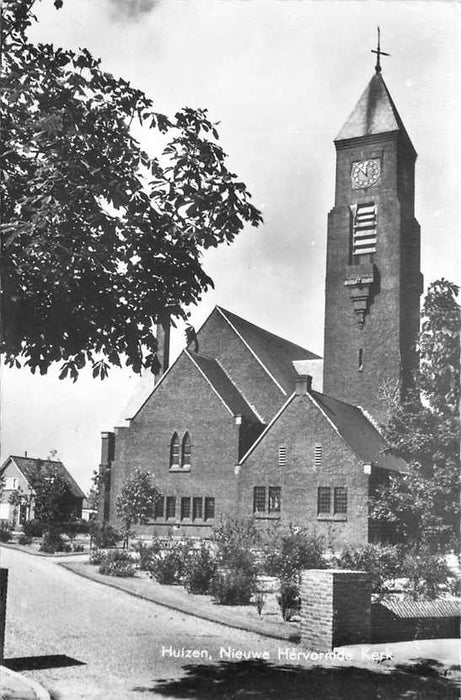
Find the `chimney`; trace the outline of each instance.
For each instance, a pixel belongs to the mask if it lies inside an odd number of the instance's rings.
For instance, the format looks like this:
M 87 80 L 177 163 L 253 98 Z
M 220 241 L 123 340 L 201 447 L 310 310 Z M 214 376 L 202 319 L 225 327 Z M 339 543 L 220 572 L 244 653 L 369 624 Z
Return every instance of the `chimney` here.
M 161 366 L 159 371 L 155 377 L 155 383 L 157 383 L 164 373 L 165 373 L 169 366 L 170 340 L 170 322 L 169 315 L 165 315 L 164 318 L 160 317 L 156 327 L 156 336 L 158 348 L 157 352 L 157 356 Z
M 312 386 L 312 375 L 302 374 L 297 377 L 295 391 L 296 395 L 305 395 L 311 390 Z

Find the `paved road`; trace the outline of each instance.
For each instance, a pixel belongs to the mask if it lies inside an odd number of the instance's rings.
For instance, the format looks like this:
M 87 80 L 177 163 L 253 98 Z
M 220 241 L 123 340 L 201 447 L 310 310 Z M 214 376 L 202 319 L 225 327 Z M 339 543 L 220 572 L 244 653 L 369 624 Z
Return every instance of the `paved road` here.
M 60 700 L 83 698 L 132 698 L 168 697 L 164 692 L 160 695 L 151 690 L 159 679 L 175 679 L 184 675 L 183 666 L 193 663 L 203 664 L 218 660 L 220 646 L 265 652 L 277 653 L 278 642 L 178 613 L 82 578 L 64 569 L 51 560 L 32 556 L 12 550 L 1 549 L 0 566 L 9 568 L 9 585 L 5 658 L 9 659 L 29 656 L 64 655 L 84 664 L 34 671 L 29 674 L 41 682 Z M 202 651 L 201 659 L 170 657 L 170 647 L 175 650 L 189 649 Z
M 14 550 L 0 549 L 0 566 L 9 568 L 9 587 L 5 657 L 19 664 L 22 657 L 34 657 L 23 661 L 24 673 L 43 684 L 56 700 L 123 700 L 157 698 L 187 698 L 192 700 L 233 699 L 266 700 L 270 699 L 337 700 L 420 698 L 427 700 L 455 700 L 457 693 L 448 681 L 417 677 L 407 673 L 381 673 L 377 668 L 352 669 L 347 667 L 325 668 L 304 661 L 283 663 L 287 644 L 209 622 L 167 609 L 77 576 L 49 559 L 34 557 Z M 269 663 L 258 661 L 236 661 L 237 650 L 270 656 Z M 182 649 L 200 652 L 201 658 L 181 657 Z M 41 662 L 46 668 L 30 671 L 31 663 Z M 220 648 L 231 650 L 231 658 L 220 655 Z M 180 656 L 169 657 L 170 648 Z M 62 666 L 67 657 L 72 665 Z

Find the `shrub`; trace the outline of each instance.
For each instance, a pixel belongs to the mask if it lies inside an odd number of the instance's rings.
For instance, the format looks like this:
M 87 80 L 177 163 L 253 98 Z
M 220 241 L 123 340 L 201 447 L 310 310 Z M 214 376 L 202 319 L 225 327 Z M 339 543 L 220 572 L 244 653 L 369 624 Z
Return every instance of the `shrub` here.
M 265 561 L 265 570 L 268 575 L 276 576 L 282 581 L 297 581 L 301 570 L 315 568 L 326 568 L 326 563 L 324 557 L 324 542 L 321 537 L 314 535 L 303 529 L 297 530 L 291 528 L 287 531 L 281 533 L 274 549 L 267 551 Z
M 290 621 L 294 614 L 297 614 L 301 608 L 301 599 L 298 585 L 292 581 L 282 581 L 281 585 L 280 594 L 277 599 L 282 612 L 282 616 L 285 621 Z
M 235 552 L 247 551 L 259 544 L 260 540 L 260 534 L 252 518 L 229 518 L 221 520 L 219 524 L 215 526 L 213 534 L 213 539 L 218 548 L 221 562 L 226 562 L 235 557 Z
M 18 538 L 18 544 L 21 545 L 28 545 L 32 543 L 32 537 L 29 536 L 24 534 L 21 534 Z
M 358 547 L 348 546 L 343 549 L 339 555 L 333 558 L 332 563 L 333 567 L 348 569 L 363 570 L 368 572 L 371 578 L 372 590 L 375 593 L 385 593 L 388 589 L 386 582 L 392 582 L 396 577 L 404 575 L 401 571 L 402 556 L 401 549 L 395 545 L 368 544 Z
M 182 544 L 177 544 L 172 548 L 167 550 L 152 557 L 148 570 L 152 576 L 161 584 L 172 584 L 179 583 L 186 567 L 187 555 L 187 548 Z
M 98 549 L 94 549 L 91 553 L 89 559 L 89 563 L 94 565 L 98 565 L 101 564 L 106 557 L 106 553 L 103 551 Z
M 117 546 L 117 543 L 121 541 L 122 537 L 120 533 L 108 523 L 104 521 L 103 522 L 93 521 L 90 524 L 90 531 L 93 545 L 97 548 L 105 548 Z
M 440 594 L 440 589 L 450 587 L 450 572 L 444 559 L 440 556 L 431 552 L 425 547 L 420 549 L 410 548 L 403 553 L 403 557 L 401 561 L 401 566 L 400 575 L 407 580 L 405 587 L 407 593 L 413 600 L 431 600 L 437 598 Z
M 82 544 L 72 544 L 72 551 L 75 552 L 84 552 L 84 545 Z
M 153 558 L 161 552 L 162 545 L 159 539 L 155 537 L 150 545 L 140 541 L 135 545 L 135 550 L 139 556 L 139 566 L 142 571 L 150 570 Z
M 61 534 L 57 530 L 51 529 L 51 530 L 44 532 L 39 550 L 43 552 L 48 553 L 62 552 L 66 552 L 71 551 L 71 546 L 66 542 L 64 540 Z
M 256 575 L 245 572 L 237 571 L 233 569 L 224 569 L 216 572 L 211 582 L 210 591 L 216 602 L 223 605 L 246 605 L 250 603 L 252 597 L 256 592 Z
M 5 543 L 10 541 L 12 536 L 10 527 L 8 523 L 3 521 L 0 526 L 0 542 L 5 542 Z
M 73 538 L 79 534 L 88 534 L 90 531 L 90 524 L 88 521 L 81 519 L 76 520 L 64 522 L 62 526 L 62 531 L 66 533 L 69 537 Z
M 42 537 L 46 529 L 49 528 L 49 525 L 37 519 L 31 519 L 30 521 L 26 521 L 23 525 L 23 531 L 24 535 L 32 537 Z
M 184 579 L 184 584 L 187 591 L 191 593 L 202 594 L 209 593 L 211 582 L 216 573 L 217 566 L 216 555 L 211 552 L 209 547 L 203 542 L 197 553 L 190 552 L 186 564 L 186 569 Z
M 131 577 L 135 575 L 135 569 L 133 561 L 130 555 L 125 551 L 111 551 L 106 554 L 100 564 L 99 569 L 99 573 L 106 575 L 121 577 Z

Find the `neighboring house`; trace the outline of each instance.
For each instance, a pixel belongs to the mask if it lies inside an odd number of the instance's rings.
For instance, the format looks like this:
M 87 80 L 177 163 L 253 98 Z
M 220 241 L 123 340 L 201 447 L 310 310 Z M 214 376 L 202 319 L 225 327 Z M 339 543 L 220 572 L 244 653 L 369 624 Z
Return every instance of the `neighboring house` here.
M 88 521 L 95 520 L 97 515 L 97 509 L 90 506 L 90 503 L 86 497 L 85 497 L 82 504 L 81 516 L 83 520 Z
M 117 524 L 116 499 L 124 482 L 138 466 L 152 472 L 162 496 L 149 532 L 208 536 L 220 516 L 253 515 L 258 522 L 277 521 L 311 528 L 325 535 L 332 545 L 339 542 L 362 543 L 383 535 L 369 517 L 370 495 L 390 474 L 406 470 L 405 462 L 395 457 L 376 426 L 386 415 L 385 395 L 408 388 L 417 362 L 415 348 L 419 327 L 419 297 L 422 291 L 419 226 L 414 215 L 415 151 L 378 68 L 334 142 L 337 153 L 335 203 L 328 217 L 324 362 L 308 350 L 264 330 L 219 306 L 214 309 L 194 339 L 170 368 L 168 354 L 168 327 L 158 329 L 159 352 L 163 373 L 149 393 L 126 416 L 128 424 L 103 434 L 100 472 L 104 483 L 100 517 Z
M 69 518 L 80 518 L 82 514 L 82 505 L 85 495 L 61 461 L 15 456 L 11 455 L 7 458 L 0 469 L 0 476 L 3 480 L 4 486 L 0 506 L 0 521 L 6 521 L 14 527 L 34 518 L 34 495 L 31 486 L 33 475 L 38 468 L 51 475 L 58 473 L 62 476 L 68 487 L 69 493 L 66 501 L 66 505 Z M 12 494 L 21 494 L 21 502 L 17 504 L 11 503 Z

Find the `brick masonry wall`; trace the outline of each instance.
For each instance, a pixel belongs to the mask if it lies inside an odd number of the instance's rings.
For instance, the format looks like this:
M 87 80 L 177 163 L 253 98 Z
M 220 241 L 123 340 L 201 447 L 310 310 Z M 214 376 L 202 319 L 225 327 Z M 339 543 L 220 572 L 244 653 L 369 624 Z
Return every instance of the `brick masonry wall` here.
M 301 644 L 310 649 L 318 651 L 327 651 L 346 644 L 369 643 L 370 637 L 371 584 L 367 573 L 344 570 L 306 570 L 302 572 L 300 589 L 301 601 Z
M 189 358 L 184 353 L 132 421 L 130 427 L 116 428 L 115 457 L 112 466 L 110 504 L 110 521 L 116 522 L 115 501 L 124 481 L 138 467 L 149 470 L 154 474 L 156 484 L 162 495 L 177 496 L 176 513 L 179 522 L 180 496 L 210 496 L 215 498 L 216 519 L 222 514 L 234 512 L 237 495 L 237 478 L 234 472 L 234 467 L 238 460 L 239 440 L 239 426 L 235 425 L 235 420 Z M 191 471 L 170 471 L 169 467 L 171 438 L 175 430 L 181 440 L 187 430 L 192 442 Z M 184 521 L 181 526 L 184 534 L 193 534 L 210 527 L 204 523 Z M 163 533 L 171 532 L 175 522 L 169 522 L 160 528 Z
M 199 352 L 206 354 L 218 360 L 236 386 L 251 406 L 255 408 L 264 421 L 268 422 L 283 404 L 287 397 L 275 384 L 261 365 L 242 342 L 219 312 L 215 310 L 198 334 Z
M 335 205 L 328 218 L 325 329 L 324 391 L 345 401 L 362 406 L 379 420 L 384 417 L 385 408 L 379 396 L 379 389 L 388 382 L 409 381 L 410 372 L 415 367 L 416 357 L 413 347 L 419 327 L 420 260 L 419 241 L 419 228 L 414 216 L 414 156 L 398 136 L 378 135 L 373 142 L 360 139 L 338 148 Z M 373 202 L 377 207 L 377 248 L 375 257 L 376 281 L 372 286 L 371 301 L 363 328 L 359 328 L 348 288 L 344 285 L 349 256 L 351 217 L 350 204 Z M 352 190 L 350 176 L 352 163 L 363 158 L 381 158 L 382 176 L 378 185 L 362 190 Z M 358 357 L 360 348 L 363 352 L 363 369 L 359 372 Z
M 295 396 L 290 404 L 241 466 L 239 478 L 239 513 L 243 516 L 253 515 L 253 487 L 258 486 L 281 486 L 281 514 L 257 516 L 259 524 L 266 526 L 270 523 L 279 522 L 305 527 L 325 537 L 328 543 L 335 547 L 345 543 L 359 544 L 368 542 L 368 476 L 364 473 L 362 464 L 308 396 Z M 339 487 L 344 486 L 348 488 L 348 505 L 347 520 L 343 516 L 317 517 L 317 491 L 319 486 Z M 319 468 L 314 465 L 315 444 L 322 445 L 322 462 Z M 279 467 L 278 452 L 280 445 L 286 445 L 286 464 Z

